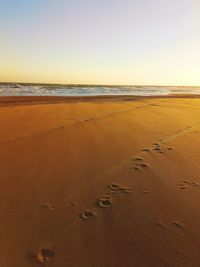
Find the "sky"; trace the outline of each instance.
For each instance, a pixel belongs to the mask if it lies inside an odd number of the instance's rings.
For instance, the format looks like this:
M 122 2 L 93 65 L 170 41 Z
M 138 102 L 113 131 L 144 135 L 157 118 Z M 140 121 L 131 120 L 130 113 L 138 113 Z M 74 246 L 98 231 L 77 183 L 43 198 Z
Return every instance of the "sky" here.
M 122 84 L 145 85 L 183 85 L 200 86 L 200 0 L 0 0 L 0 82 L 72 83 L 79 84 Z

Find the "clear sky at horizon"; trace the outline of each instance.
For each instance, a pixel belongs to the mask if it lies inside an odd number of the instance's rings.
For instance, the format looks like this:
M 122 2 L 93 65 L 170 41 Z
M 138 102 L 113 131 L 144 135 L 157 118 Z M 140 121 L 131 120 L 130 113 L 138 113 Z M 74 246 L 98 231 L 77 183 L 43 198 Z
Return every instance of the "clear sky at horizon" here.
M 200 0 L 194 0 L 60 0 L 0 0 L 0 81 L 31 82 L 68 83 L 103 84 L 132 84 L 177 85 L 200 85 Z

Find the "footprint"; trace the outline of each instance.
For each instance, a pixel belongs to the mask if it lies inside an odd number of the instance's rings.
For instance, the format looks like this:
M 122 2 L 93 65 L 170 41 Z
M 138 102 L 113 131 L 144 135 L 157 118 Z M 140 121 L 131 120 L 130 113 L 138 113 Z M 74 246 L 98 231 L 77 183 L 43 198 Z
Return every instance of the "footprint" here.
M 141 164 L 137 164 L 141 167 L 145 167 L 145 168 L 149 167 L 149 164 L 145 163 L 139 163 Z
M 142 169 L 141 167 L 137 166 L 133 166 L 129 169 L 132 169 L 136 171 L 138 171 Z
M 98 205 L 99 207 L 106 208 L 112 205 L 112 197 L 108 195 L 109 196 L 103 196 L 100 200 L 99 198 Z
M 120 190 L 122 193 L 132 193 L 133 192 L 131 188 L 121 187 Z
M 159 143 L 155 143 L 154 142 L 153 147 L 152 149 L 157 151 L 161 150 L 160 144 Z
M 36 258 L 37 262 L 43 264 L 47 263 L 53 258 L 55 253 L 54 252 L 52 249 L 48 248 L 41 248 L 43 249 L 39 249 L 36 254 Z
M 152 144 L 154 146 L 159 146 L 161 145 L 157 142 Z
M 116 183 L 113 183 L 108 187 L 112 190 L 116 190 L 116 191 L 120 190 L 121 186 L 120 185 Z
M 191 185 L 194 186 L 199 186 L 200 184 L 197 182 L 192 182 Z
M 188 184 L 190 184 L 192 182 L 188 180 L 184 180 L 183 183 Z
M 143 161 L 144 159 L 144 158 L 136 156 L 137 157 L 133 157 L 132 160 L 137 161 Z
M 112 192 L 108 192 L 108 194 L 113 195 L 113 196 L 117 194 L 119 192 L 117 191 L 110 191 Z
M 153 150 L 156 151 L 160 151 L 162 149 L 159 147 L 153 147 Z
M 122 186 L 116 183 L 113 183 L 109 186 L 107 187 L 110 188 L 112 191 L 108 193 L 114 194 L 112 193 L 116 194 L 118 192 L 116 191 L 126 193 L 131 193 L 132 191 L 132 189 L 124 186 Z M 107 196 L 106 197 L 107 199 Z
M 148 148 L 143 148 L 142 151 L 146 152 L 150 152 L 152 150 Z
M 88 219 L 96 216 L 96 213 L 94 211 L 86 209 L 87 210 L 84 210 L 81 214 L 81 218 L 85 220 L 89 220 Z
M 185 184 L 181 184 L 179 185 L 180 189 L 187 189 L 189 186 Z

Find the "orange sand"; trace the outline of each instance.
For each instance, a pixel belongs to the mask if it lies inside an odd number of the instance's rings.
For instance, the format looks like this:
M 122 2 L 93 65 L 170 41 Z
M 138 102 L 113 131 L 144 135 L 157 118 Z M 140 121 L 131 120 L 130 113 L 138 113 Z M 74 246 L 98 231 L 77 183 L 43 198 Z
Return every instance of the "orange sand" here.
M 66 101 L 66 99 L 41 99 L 25 98 L 29 105 L 23 103 L 23 99 L 1 98 L 0 117 L 0 266 L 13 267 L 42 266 L 36 259 L 46 260 L 38 251 L 45 248 L 50 256 L 44 265 L 54 267 L 158 267 L 200 267 L 200 214 L 199 210 L 200 192 L 200 134 L 200 98 L 187 98 L 139 98 L 135 99 L 107 98 Z M 107 208 L 99 207 L 99 199 L 108 195 L 112 196 L 102 203 L 110 202 Z M 114 182 L 125 189 L 112 190 L 107 187 Z M 92 211 L 86 221 L 80 214 L 85 210 Z M 141 151 L 149 147 L 151 151 Z M 132 157 L 142 157 L 141 161 Z M 138 170 L 133 169 L 134 166 L 139 166 Z M 170 147 L 174 150 L 166 149 Z

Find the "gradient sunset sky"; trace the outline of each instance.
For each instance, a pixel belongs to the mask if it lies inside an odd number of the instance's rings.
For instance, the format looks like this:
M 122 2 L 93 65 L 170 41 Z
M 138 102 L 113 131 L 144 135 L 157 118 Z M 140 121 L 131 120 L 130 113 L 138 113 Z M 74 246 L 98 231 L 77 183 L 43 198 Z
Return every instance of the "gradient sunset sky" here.
M 0 0 L 0 81 L 29 82 L 103 84 L 115 84 L 200 85 L 200 0 Z

